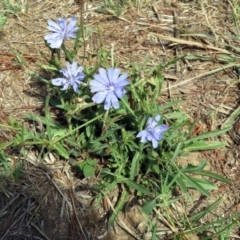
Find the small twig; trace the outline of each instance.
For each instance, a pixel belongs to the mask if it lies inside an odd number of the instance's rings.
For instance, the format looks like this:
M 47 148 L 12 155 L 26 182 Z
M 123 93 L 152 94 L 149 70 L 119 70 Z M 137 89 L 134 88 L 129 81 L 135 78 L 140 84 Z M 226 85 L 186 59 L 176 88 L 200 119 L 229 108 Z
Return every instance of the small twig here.
M 46 238 L 44 239 L 50 240 L 52 240 L 48 238 L 41 230 L 42 229 L 40 229 L 33 223 L 31 223 L 31 227 L 32 226 L 44 237 Z
M 86 240 L 87 238 L 87 237 L 83 229 L 80 221 L 78 217 L 77 216 L 77 212 L 74 201 L 74 196 L 73 198 L 74 194 L 74 191 L 72 187 L 72 186 L 73 185 L 69 186 L 70 192 L 70 197 L 72 201 L 73 210 L 74 216 L 75 217 L 82 232 Z M 70 185 L 70 180 L 69 183 Z
M 229 68 L 236 66 L 239 66 L 239 64 L 234 63 L 230 63 L 230 64 L 223 66 L 219 68 L 214 69 L 208 72 L 206 72 L 202 74 L 200 74 L 194 77 L 181 82 L 171 86 L 170 88 L 172 89 L 173 88 L 183 85 L 187 84 L 189 82 L 195 80 L 193 79 L 197 79 L 201 77 L 201 78 L 209 75 L 220 71 Z M 166 88 L 161 90 L 163 91 L 161 92 L 168 91 L 169 88 Z
M 170 37 L 162 34 L 151 32 L 151 34 L 155 35 L 166 41 L 168 41 L 172 42 L 176 44 L 181 44 L 186 45 L 193 46 L 206 49 L 209 49 L 217 51 L 228 54 L 230 54 L 230 52 L 225 49 L 220 48 L 209 45 L 206 45 L 198 42 L 190 41 L 182 39 L 179 39 L 174 37 Z
M 117 218 L 119 221 L 119 223 L 118 224 L 127 232 L 135 239 L 139 240 L 140 239 L 136 236 L 135 235 L 125 224 L 118 215 Z M 116 213 L 114 208 L 110 200 L 107 196 L 105 196 L 107 200 L 109 205 L 114 213 L 117 215 L 117 213 Z
M 2 240 L 7 239 L 5 237 L 12 228 L 22 217 L 23 216 L 25 215 L 25 212 L 18 217 L 20 218 L 16 218 L 18 219 L 12 223 L 12 224 L 7 230 L 0 240 Z
M 52 182 L 52 183 L 58 191 L 62 196 L 68 205 L 72 213 L 72 210 L 73 212 L 72 205 L 71 204 L 63 193 L 59 188 L 55 182 L 53 181 L 49 175 L 49 174 L 42 170 L 43 173 L 47 176 L 48 180 Z

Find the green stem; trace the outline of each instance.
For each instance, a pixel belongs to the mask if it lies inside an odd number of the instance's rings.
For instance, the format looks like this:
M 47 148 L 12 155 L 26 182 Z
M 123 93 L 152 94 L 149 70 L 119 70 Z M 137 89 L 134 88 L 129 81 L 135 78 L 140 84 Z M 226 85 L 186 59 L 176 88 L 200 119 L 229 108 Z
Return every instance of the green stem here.
M 121 101 L 124 105 L 135 118 L 136 116 L 134 112 L 129 105 L 125 100 L 126 99 L 122 98 Z
M 70 54 L 70 53 L 66 48 L 63 42 L 62 46 L 62 50 L 63 50 L 68 61 L 71 63 L 73 62 L 73 60 Z
M 46 120 L 46 126 L 47 134 L 49 141 L 51 140 L 52 136 L 51 132 L 51 128 L 50 123 L 52 119 L 51 116 L 49 108 L 50 97 L 50 93 L 48 93 L 45 100 L 45 105 L 44 110 L 47 122 Z
M 107 110 L 104 115 L 103 124 L 102 133 L 103 133 L 106 126 L 106 121 L 109 111 L 110 110 Z
M 87 122 L 79 126 L 71 131 L 70 131 L 56 140 L 55 139 L 54 144 L 60 141 L 68 136 L 72 135 L 73 133 L 89 124 L 93 122 L 102 117 L 102 115 L 100 115 Z

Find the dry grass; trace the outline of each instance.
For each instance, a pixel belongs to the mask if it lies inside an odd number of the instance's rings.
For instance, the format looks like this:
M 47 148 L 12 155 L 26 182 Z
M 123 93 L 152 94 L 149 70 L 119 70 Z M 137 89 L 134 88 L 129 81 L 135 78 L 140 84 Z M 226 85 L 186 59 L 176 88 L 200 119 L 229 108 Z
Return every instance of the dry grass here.
M 199 55 L 195 60 L 183 59 L 168 69 L 164 73 L 166 85 L 163 90 L 163 97 L 167 102 L 180 97 L 185 100 L 181 107 L 192 119 L 197 119 L 198 124 L 195 130 L 198 134 L 202 132 L 219 128 L 239 104 L 239 90 L 235 83 L 239 78 L 237 66 L 239 66 L 238 57 L 239 53 L 232 47 L 240 48 L 232 13 L 233 2 L 220 0 L 190 1 L 171 0 L 159 1 L 146 0 L 125 5 L 124 10 L 120 16 L 114 16 L 113 9 L 106 9 L 103 1 L 75 1 L 71 0 L 55 2 L 50 0 L 42 1 L 32 1 L 28 0 L 29 7 L 28 12 L 19 12 L 11 14 L 1 36 L 0 43 L 0 102 L 1 110 L 0 119 L 1 123 L 8 124 L 8 117 L 13 116 L 19 119 L 23 119 L 23 112 L 41 110 L 45 95 L 45 89 L 30 75 L 31 71 L 40 71 L 36 63 L 39 61 L 44 62 L 40 52 L 49 55 L 43 41 L 43 36 L 47 33 L 46 26 L 46 20 L 74 15 L 80 20 L 83 16 L 85 27 L 85 49 L 81 49 L 78 54 L 79 57 L 83 55 L 92 56 L 103 48 L 109 50 L 114 46 L 114 58 L 124 70 L 133 63 L 143 66 L 144 61 L 149 69 L 158 64 L 165 64 L 170 59 L 188 54 Z M 2 185 L 3 189 L 0 194 L 1 203 L 0 208 L 0 239 L 17 239 L 21 235 L 22 239 L 96 239 L 107 231 L 105 212 L 104 208 L 96 209 L 88 207 L 91 201 L 85 199 L 92 193 L 84 191 L 84 186 L 90 189 L 91 183 L 88 179 L 81 181 L 74 176 L 69 164 L 61 161 L 54 161 L 51 168 L 46 162 L 37 163 L 33 159 L 26 167 L 23 178 L 16 182 L 9 180 L 5 180 Z M 209 162 L 209 168 L 233 180 L 233 184 L 229 186 L 223 185 L 217 191 L 213 192 L 209 202 L 224 195 L 225 199 L 222 205 L 217 209 L 215 214 L 219 216 L 240 212 L 239 207 L 239 175 L 240 171 L 238 155 L 231 137 L 226 135 L 221 138 L 229 143 L 229 147 L 220 151 L 213 151 L 199 154 L 196 158 L 188 157 L 187 162 L 205 157 Z M 121 214 L 119 223 L 123 228 L 118 228 L 103 239 L 137 239 L 146 229 L 143 218 L 135 208 L 129 208 L 127 217 Z M 0 140 L 5 141 L 15 133 L 10 133 L 0 128 Z M 235 60 L 232 65 L 228 65 L 221 58 L 227 55 L 232 55 Z M 192 208 L 201 209 L 209 203 L 204 199 L 199 205 L 197 200 Z M 171 234 L 175 231 L 165 224 L 160 225 L 165 229 L 166 234 Z M 96 60 L 93 58 L 82 63 L 87 66 L 92 64 Z M 179 159 L 179 164 L 183 164 L 184 160 Z M 142 78 L 147 77 L 143 71 Z M 105 8 L 104 13 L 98 10 Z M 155 220 L 164 223 L 162 219 Z M 234 234 L 239 236 L 239 232 Z

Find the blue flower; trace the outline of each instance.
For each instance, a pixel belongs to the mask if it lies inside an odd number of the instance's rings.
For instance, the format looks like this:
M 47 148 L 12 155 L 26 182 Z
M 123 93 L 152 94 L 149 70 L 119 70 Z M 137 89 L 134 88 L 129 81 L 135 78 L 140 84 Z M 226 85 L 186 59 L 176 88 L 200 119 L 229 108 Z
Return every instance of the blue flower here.
M 99 74 L 95 74 L 94 76 L 94 80 L 90 81 L 91 92 L 96 93 L 92 98 L 92 100 L 98 104 L 103 102 L 104 100 L 104 109 L 107 110 L 112 106 L 116 109 L 119 108 L 119 103 L 118 98 L 122 98 L 125 94 L 124 86 L 125 86 L 131 83 L 130 82 L 127 78 L 129 74 L 125 73 L 120 76 L 120 69 L 114 68 L 116 69 L 110 68 L 106 70 L 102 68 L 99 69 Z
M 154 118 L 151 118 L 151 116 L 148 120 L 146 130 L 144 130 L 138 133 L 139 134 L 135 137 L 141 137 L 141 142 L 145 143 L 143 142 L 151 141 L 152 143 L 153 148 L 157 148 L 158 144 L 158 143 L 162 138 L 164 134 L 165 131 L 168 130 L 169 127 L 165 125 L 157 125 L 161 117 L 162 116 L 158 115 Z
M 76 38 L 76 32 L 78 29 L 78 27 L 76 25 L 77 22 L 76 17 L 71 17 L 69 23 L 70 24 L 67 24 L 67 20 L 63 18 L 59 18 L 57 23 L 51 20 L 48 20 L 48 29 L 53 32 L 44 36 L 44 39 L 49 43 L 51 48 L 60 48 L 63 42 L 66 38 Z
M 83 84 L 82 81 L 84 79 L 85 75 L 83 72 L 82 74 L 83 68 L 82 66 L 78 67 L 77 64 L 77 62 L 73 62 L 72 65 L 68 62 L 67 61 L 66 67 L 68 68 L 60 70 L 64 77 L 62 78 L 58 78 L 52 79 L 52 84 L 56 86 L 62 86 L 64 87 L 60 90 L 67 90 L 70 85 L 76 93 L 77 91 L 78 93 L 78 88 L 81 83 Z

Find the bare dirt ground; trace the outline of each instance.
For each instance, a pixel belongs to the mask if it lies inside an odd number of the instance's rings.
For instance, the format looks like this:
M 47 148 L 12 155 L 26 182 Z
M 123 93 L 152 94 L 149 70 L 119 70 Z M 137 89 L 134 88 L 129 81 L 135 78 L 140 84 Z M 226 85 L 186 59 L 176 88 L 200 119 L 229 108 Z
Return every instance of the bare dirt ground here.
M 102 47 L 109 50 L 114 43 L 115 59 L 125 69 L 128 64 L 134 62 L 141 64 L 147 60 L 147 66 L 150 68 L 160 63 L 165 64 L 170 59 L 187 54 L 198 55 L 202 57 L 195 60 L 181 60 L 164 72 L 165 80 L 161 97 L 163 102 L 175 99 L 184 99 L 181 107 L 191 120 L 197 120 L 197 126 L 194 131 L 196 135 L 210 130 L 219 129 L 229 116 L 239 105 L 238 69 L 233 65 L 229 67 L 224 56 L 234 56 L 235 62 L 238 54 L 229 44 L 239 49 L 239 42 L 233 18 L 232 1 L 216 0 L 195 1 L 165 0 L 156 1 L 152 0 L 139 1 L 138 8 L 132 4 L 123 5 L 121 16 L 114 16 L 112 9 L 107 9 L 103 1 L 38 1 L 28 0 L 29 10 L 11 14 L 6 25 L 0 35 L 0 123 L 9 124 L 8 117 L 14 117 L 20 121 L 27 112 L 38 112 L 43 110 L 45 91 L 44 85 L 32 77 L 31 72 L 40 70 L 36 63 L 44 61 L 40 52 L 50 55 L 44 44 L 43 37 L 47 32 L 47 20 L 62 17 L 76 16 L 80 22 L 82 11 L 85 27 L 86 54 L 90 55 L 95 53 Z M 80 179 L 75 176 L 69 164 L 60 160 L 46 160 L 40 164 L 36 162 L 36 157 L 32 155 L 27 159 L 20 159 L 26 163 L 23 176 L 17 181 L 3 179 L 0 191 L 0 239 L 147 239 L 151 236 L 144 223 L 144 217 L 135 204 L 130 204 L 120 216 L 114 229 L 106 235 L 107 228 L 108 210 L 103 206 L 97 209 L 93 205 L 91 186 L 97 179 Z M 197 211 L 207 206 L 219 197 L 223 197 L 223 201 L 213 214 L 206 217 L 205 221 L 211 221 L 213 215 L 220 217 L 229 216 L 240 211 L 240 177 L 239 154 L 240 124 L 237 120 L 232 132 L 219 137 L 229 145 L 225 149 L 194 153 L 178 159 L 180 166 L 187 163 L 198 164 L 202 158 L 208 161 L 208 168 L 232 180 L 232 185 L 221 184 L 217 190 L 211 192 L 211 197 L 202 199 L 195 193 L 194 205 L 190 209 Z M 14 137 L 14 133 L 0 129 L 0 141 L 7 141 Z M 234 229 L 230 239 L 240 239 L 239 229 Z M 18 164 L 19 159 L 16 155 L 10 161 L 13 167 Z M 114 193 L 112 197 L 107 198 L 109 210 L 114 200 Z M 167 235 L 171 235 L 173 230 L 163 226 Z M 187 239 L 200 239 L 195 234 Z M 86 66 L 92 62 L 84 62 Z M 79 57 L 84 53 L 80 50 Z

